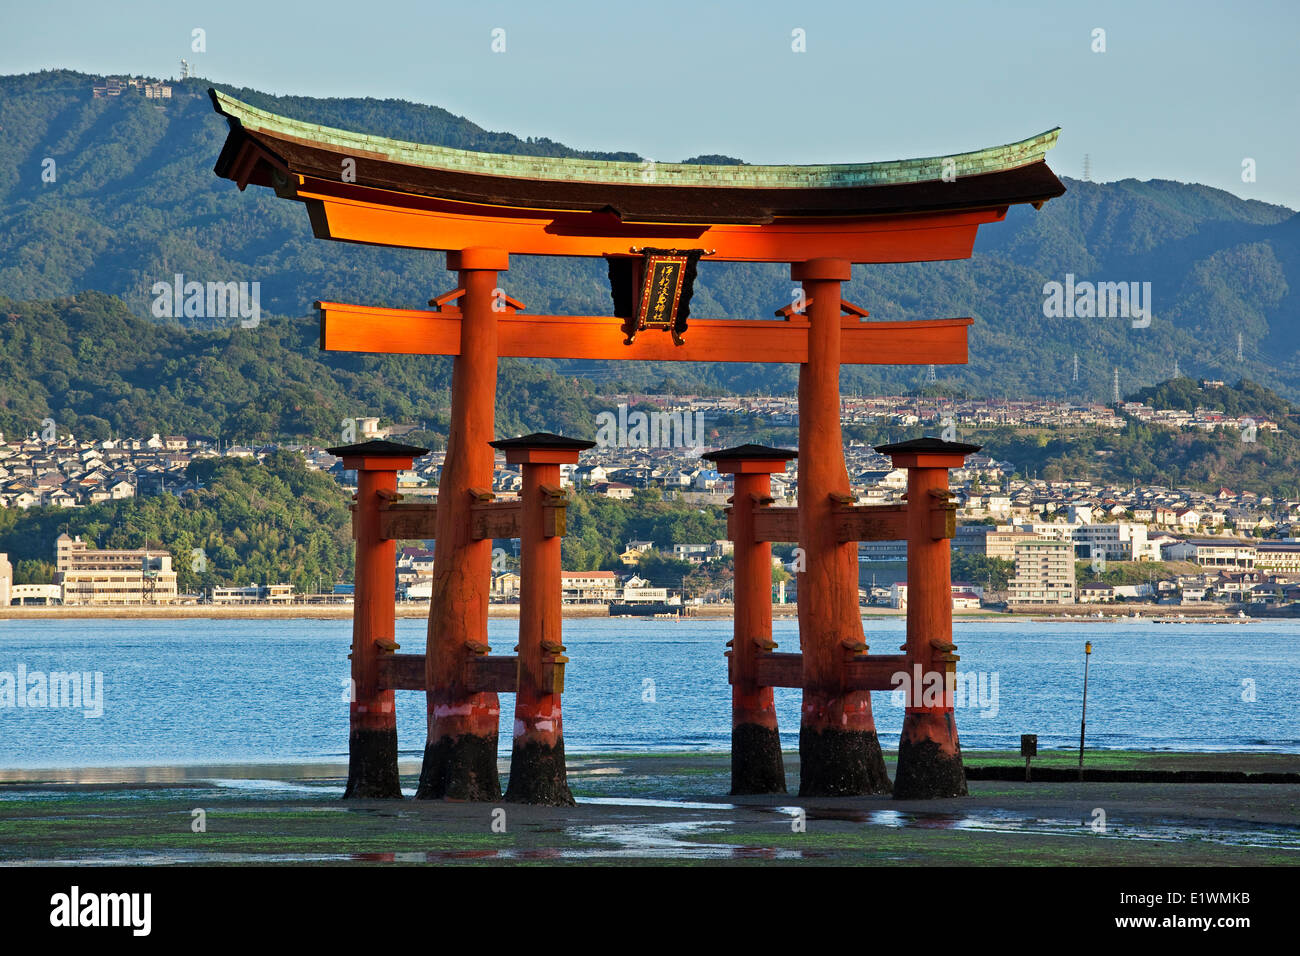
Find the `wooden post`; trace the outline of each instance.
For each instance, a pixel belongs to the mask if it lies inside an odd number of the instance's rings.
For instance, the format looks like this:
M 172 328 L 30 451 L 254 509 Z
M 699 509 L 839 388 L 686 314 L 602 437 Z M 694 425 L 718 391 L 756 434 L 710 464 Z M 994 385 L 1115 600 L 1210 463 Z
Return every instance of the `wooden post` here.
M 470 508 L 474 489 L 491 489 L 494 453 L 488 443 L 493 439 L 497 364 L 497 272 L 508 268 L 508 254 L 498 249 L 472 248 L 447 254 L 448 269 L 457 270 L 459 285 L 463 289 L 460 351 L 453 364 L 451 413 L 447 447 L 439 488 L 434 569 L 426 660 L 428 736 L 417 798 L 447 798 L 465 800 L 497 800 L 500 796 L 497 757 L 499 703 L 496 691 L 477 691 L 468 664 L 475 654 L 487 654 L 487 615 L 492 541 L 473 538 Z
M 894 467 L 908 469 L 907 540 L 908 606 L 906 616 L 907 698 L 895 774 L 894 797 L 900 799 L 927 799 L 967 795 L 967 787 L 955 720 L 953 694 L 957 656 L 952 638 L 951 538 L 955 532 L 955 509 L 949 506 L 948 469 L 963 466 L 966 455 L 979 451 L 979 446 L 922 438 L 875 448 L 892 457 Z
M 850 263 L 844 260 L 827 258 L 792 264 L 792 278 L 803 282 L 809 320 L 807 362 L 799 365 L 799 428 L 798 520 L 799 542 L 805 567 L 798 582 L 798 611 L 802 654 L 803 694 L 800 735 L 800 796 L 827 796 L 889 793 L 890 786 L 874 723 L 869 691 L 847 691 L 843 685 L 844 666 L 851 657 L 866 652 L 858 601 L 858 562 L 855 542 L 838 542 L 832 518 L 834 505 L 850 496 L 840 425 L 841 282 L 850 279 Z
M 357 471 L 358 485 L 355 502 L 355 566 L 354 620 L 351 665 L 349 772 L 344 798 L 400 798 L 394 692 L 379 688 L 379 656 L 396 651 L 394 594 L 396 565 L 396 542 L 382 538 L 380 527 L 380 506 L 396 497 L 396 472 L 412 468 L 413 458 L 428 453 L 426 449 L 384 441 L 369 442 L 327 449 L 329 453 L 343 459 L 343 468 Z
M 520 527 L 521 581 L 517 685 L 511 766 L 505 799 L 514 802 L 572 807 L 576 804 L 567 784 L 563 736 L 561 699 L 565 662 L 562 630 L 561 539 L 564 531 L 562 518 L 564 501 L 560 487 L 560 465 L 577 463 L 580 452 L 596 444 L 542 432 L 523 437 L 493 442 L 492 446 L 505 451 L 507 463 L 522 465 L 523 481 Z
M 729 512 L 729 535 L 734 544 L 734 627 L 729 669 L 732 692 L 731 794 L 786 793 L 786 785 L 773 688 L 757 684 L 757 669 L 761 655 L 770 653 L 777 647 L 772 638 L 772 555 L 770 542 L 755 540 L 755 509 L 770 506 L 770 474 L 785 471 L 787 461 L 798 456 L 795 451 L 750 444 L 703 455 L 714 463 L 719 472 L 734 475 L 734 491 Z

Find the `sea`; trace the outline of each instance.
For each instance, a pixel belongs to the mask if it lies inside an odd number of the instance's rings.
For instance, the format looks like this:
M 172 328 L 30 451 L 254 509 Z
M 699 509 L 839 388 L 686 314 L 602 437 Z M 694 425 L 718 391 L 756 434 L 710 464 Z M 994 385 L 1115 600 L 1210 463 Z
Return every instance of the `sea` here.
M 110 620 L 0 620 L 0 769 L 347 761 L 350 621 Z M 957 724 L 964 749 L 1019 749 L 1020 734 L 1037 734 L 1039 750 L 1079 747 L 1084 692 L 1086 642 L 1093 646 L 1087 662 L 1086 746 L 1091 749 L 1300 752 L 1300 620 L 1211 624 L 1122 619 L 1055 622 L 989 620 L 956 622 L 954 629 L 965 693 L 957 702 Z M 724 653 L 732 632 L 731 620 L 569 619 L 563 626 L 568 658 L 563 701 L 566 748 L 571 753 L 727 751 L 730 740 L 730 698 Z M 397 692 L 399 747 L 404 758 L 422 755 L 426 734 L 424 694 Z M 902 693 L 881 690 L 871 696 L 883 747 L 895 747 L 903 716 Z M 52 672 L 82 674 L 87 694 L 77 707 L 30 691 Z M 905 636 L 901 618 L 864 620 L 865 638 L 875 653 L 896 653 Z M 798 748 L 799 690 L 775 690 L 783 744 Z M 399 619 L 396 634 L 403 653 L 424 651 L 426 622 Z M 517 621 L 493 619 L 488 634 L 496 653 L 509 653 L 517 638 Z M 778 619 L 773 635 L 783 651 L 798 650 L 797 622 Z M 501 753 L 510 753 L 513 695 L 502 694 Z M 30 690 L 17 707 L 19 678 Z

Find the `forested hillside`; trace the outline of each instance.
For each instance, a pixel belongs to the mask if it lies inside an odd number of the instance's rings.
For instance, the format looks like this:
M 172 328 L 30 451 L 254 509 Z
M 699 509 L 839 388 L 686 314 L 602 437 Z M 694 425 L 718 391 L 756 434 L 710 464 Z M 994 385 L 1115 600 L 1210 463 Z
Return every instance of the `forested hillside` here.
M 265 317 L 256 328 L 186 329 L 135 317 L 118 298 L 90 292 L 57 300 L 20 303 L 0 298 L 0 430 L 10 437 L 39 431 L 42 419 L 53 418 L 60 434 L 71 432 L 81 439 L 147 435 L 161 430 L 230 441 L 311 440 L 325 444 L 340 441 L 343 419 L 371 416 L 421 426 L 410 438 L 440 448 L 445 437 L 449 403 L 450 359 L 411 356 L 378 356 L 320 352 L 315 339 L 317 324 L 303 318 Z M 581 434 L 595 433 L 587 385 L 518 360 L 502 359 L 498 392 L 498 428 L 501 435 L 543 430 Z
M 1004 223 L 985 226 L 969 262 L 858 266 L 844 293 L 881 321 L 973 315 L 970 366 L 938 368 L 939 382 L 977 395 L 1109 398 L 1115 367 L 1125 391 L 1170 378 L 1176 361 L 1184 375 L 1258 382 L 1300 399 L 1300 309 L 1291 289 L 1300 281 L 1300 217 L 1286 208 L 1241 199 L 1207 187 L 1162 181 L 1098 184 L 1067 179 L 1068 193 L 1037 211 L 1015 206 Z M 258 281 L 263 313 L 305 319 L 317 298 L 418 309 L 452 282 L 439 254 L 384 250 L 312 238 L 304 209 L 255 186 L 243 193 L 211 172 L 227 127 L 212 110 L 203 81 L 180 81 L 164 106 L 131 90 L 119 97 L 92 99 L 90 75 L 56 71 L 0 78 L 0 293 L 15 299 L 51 298 L 91 289 L 119 295 L 135 315 L 150 320 L 150 286 L 177 273 L 198 281 Z M 280 113 L 365 132 L 481 150 L 580 156 L 555 142 L 490 132 L 438 108 L 397 101 L 269 96 L 250 89 L 223 88 L 240 98 Z M 536 312 L 607 313 L 610 306 L 604 264 L 596 261 L 514 257 L 505 288 Z M 704 263 L 692 307 L 696 316 L 766 317 L 790 299 L 791 284 L 787 267 Z M 565 364 L 568 371 L 605 382 L 658 383 L 667 378 L 676 389 L 790 390 L 794 367 Z M 1043 316 L 1043 286 L 1070 274 L 1080 281 L 1150 282 L 1154 316 L 1149 327 L 1133 328 L 1130 319 L 1050 319 Z M 846 388 L 916 385 L 926 369 L 865 367 L 845 372 Z M 42 180 L 46 159 L 54 160 L 55 182 Z M 993 143 L 953 143 L 956 151 Z M 637 160 L 632 154 L 590 154 Z

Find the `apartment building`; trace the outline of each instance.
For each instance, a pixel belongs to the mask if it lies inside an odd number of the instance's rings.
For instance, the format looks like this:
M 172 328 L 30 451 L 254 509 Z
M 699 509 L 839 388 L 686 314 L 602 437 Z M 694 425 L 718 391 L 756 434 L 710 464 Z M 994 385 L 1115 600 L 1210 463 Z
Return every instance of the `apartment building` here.
M 1115 561 L 1136 561 L 1159 560 L 1160 552 L 1158 546 L 1148 540 L 1148 530 L 1144 524 L 1123 521 L 1105 523 L 1085 524 L 1074 527 L 1072 535 L 1077 557 L 1081 559 L 1100 557 Z
M 129 605 L 174 603 L 178 598 L 177 576 L 172 567 L 172 555 L 165 551 L 146 549 L 91 549 L 79 536 L 75 538 L 63 533 L 56 542 L 56 583 L 61 586 L 63 605 Z
M 1008 603 L 1012 605 L 1051 604 L 1075 604 L 1075 580 L 1074 547 L 1070 541 L 1036 540 L 1018 542 L 1015 548 L 1015 574 L 1009 583 Z
M 1189 539 L 1167 546 L 1163 552 L 1166 558 L 1173 560 L 1194 561 L 1202 567 L 1221 569 L 1250 570 L 1254 568 L 1257 555 L 1257 546 L 1246 542 L 1220 539 Z
M 1256 552 L 1255 565 L 1257 569 L 1273 572 L 1283 572 L 1300 573 L 1300 541 L 1278 541 L 1274 542 L 1260 542 L 1255 545 Z
M 291 604 L 294 599 L 294 585 L 287 583 L 275 584 L 221 587 L 213 587 L 211 596 L 213 604 Z
M 985 534 L 985 553 L 987 557 L 1005 560 L 1014 560 L 1017 546 L 1022 543 L 1031 542 L 1039 540 L 1038 536 L 1032 530 L 1021 530 L 1001 526 Z
M 616 599 L 618 592 L 618 581 L 613 571 L 561 571 L 562 600 L 566 603 L 605 603 Z

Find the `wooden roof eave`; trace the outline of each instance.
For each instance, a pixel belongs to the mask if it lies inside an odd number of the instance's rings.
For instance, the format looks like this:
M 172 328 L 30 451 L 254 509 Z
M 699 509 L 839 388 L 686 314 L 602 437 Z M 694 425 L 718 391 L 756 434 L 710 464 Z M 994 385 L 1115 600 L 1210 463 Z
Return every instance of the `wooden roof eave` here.
M 904 262 L 969 258 L 978 225 L 1002 220 L 1011 204 L 1040 205 L 1064 192 L 1064 187 L 1040 157 L 1025 165 L 963 178 L 867 186 L 770 189 L 710 186 L 664 186 L 527 180 L 397 164 L 375 149 L 338 151 L 335 144 L 244 126 L 240 119 L 222 109 L 216 93 L 212 98 L 231 126 L 215 171 L 244 188 L 250 183 L 271 186 L 279 196 L 305 202 L 317 237 L 368 244 L 452 251 L 472 245 L 498 246 L 520 254 L 593 256 L 625 254 L 639 246 L 667 245 L 711 249 L 716 261 L 794 261 L 825 254 L 860 262 Z M 354 182 L 341 181 L 346 160 L 357 176 Z M 1036 139 L 1055 141 L 1055 130 Z M 834 167 L 788 167 L 823 171 Z
M 1064 187 L 1044 162 L 956 179 L 866 186 L 795 189 L 746 189 L 737 187 L 677 186 L 542 182 L 448 171 L 430 171 L 360 156 L 311 148 L 241 131 L 239 138 L 256 145 L 262 161 L 284 173 L 319 181 L 322 192 L 344 186 L 339 196 L 365 189 L 389 197 L 407 196 L 474 207 L 476 215 L 502 209 L 512 213 L 583 214 L 606 212 L 622 222 L 653 225 L 765 225 L 778 220 L 860 219 L 880 216 L 989 209 L 1024 203 L 1037 206 L 1064 193 Z M 239 181 L 237 168 L 218 169 L 218 174 Z M 344 183 L 341 174 L 347 163 L 356 178 Z
M 709 261 L 791 262 L 822 256 L 844 258 L 856 263 L 932 261 L 970 258 L 978 226 L 1005 219 L 1007 205 L 955 211 L 837 218 L 777 219 L 768 224 L 628 223 L 606 212 L 563 212 L 477 206 L 292 175 L 276 194 L 305 203 L 316 238 L 380 246 L 452 251 L 474 246 L 499 247 L 516 254 L 595 257 L 629 254 L 633 248 L 660 246 L 709 249 Z

